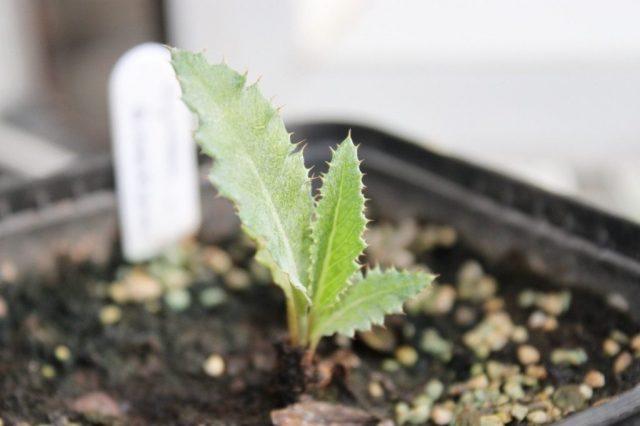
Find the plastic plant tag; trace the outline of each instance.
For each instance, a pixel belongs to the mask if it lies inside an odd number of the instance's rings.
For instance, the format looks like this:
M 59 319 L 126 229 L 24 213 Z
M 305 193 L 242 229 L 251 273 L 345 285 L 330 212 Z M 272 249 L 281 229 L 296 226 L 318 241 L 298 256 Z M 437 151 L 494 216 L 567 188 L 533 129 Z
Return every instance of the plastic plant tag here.
M 196 232 L 201 222 L 196 149 L 192 136 L 193 117 L 180 98 L 180 89 L 170 62 L 170 52 L 163 46 L 152 42 L 132 48 L 115 65 L 110 82 L 110 106 L 116 183 L 122 246 L 124 257 L 130 261 L 142 261 L 154 256 L 183 238 Z

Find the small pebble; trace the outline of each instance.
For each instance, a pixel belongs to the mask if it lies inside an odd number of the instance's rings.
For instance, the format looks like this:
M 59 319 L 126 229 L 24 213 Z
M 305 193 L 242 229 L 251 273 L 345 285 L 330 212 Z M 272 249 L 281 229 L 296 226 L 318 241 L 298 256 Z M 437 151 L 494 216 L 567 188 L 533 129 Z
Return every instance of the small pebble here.
M 608 338 L 604 340 L 603 345 L 603 351 L 607 356 L 611 357 L 615 356 L 620 352 L 621 348 L 619 343 L 614 340 L 610 338 Z
M 577 366 L 583 364 L 588 360 L 588 356 L 584 349 L 580 348 L 574 349 L 557 349 L 552 351 L 551 356 L 551 360 L 553 364 L 565 364 Z
M 523 291 L 518 295 L 518 302 L 519 306 L 523 308 L 527 308 L 531 307 L 535 304 L 537 297 L 537 293 L 532 290 L 528 289 Z
M 479 389 L 486 389 L 489 385 L 489 381 L 486 375 L 482 374 L 470 378 L 467 382 L 467 384 L 468 388 L 476 390 Z
M 465 345 L 474 351 L 476 356 L 480 358 L 486 358 L 491 351 L 498 351 L 502 349 L 509 343 L 513 330 L 513 324 L 509 315 L 506 312 L 500 311 L 494 313 L 488 314 L 485 319 L 474 328 L 463 335 L 463 341 Z
M 114 305 L 106 305 L 100 310 L 99 315 L 100 322 L 104 325 L 112 325 L 118 322 L 122 317 L 122 311 L 118 306 Z
M 428 328 L 422 334 L 420 342 L 420 349 L 424 352 L 434 356 L 445 362 L 451 359 L 453 351 L 453 344 L 441 336 L 435 328 Z
M 504 423 L 501 418 L 497 415 L 484 415 L 480 416 L 480 426 L 502 426 L 505 424 Z
M 485 370 L 484 365 L 481 363 L 477 362 L 473 364 L 472 364 L 470 369 L 469 370 L 471 376 L 476 376 L 482 374 L 484 374 Z
M 13 262 L 8 261 L 4 261 L 0 266 L 0 280 L 4 281 L 8 283 L 14 283 L 18 277 L 18 270 L 16 266 Z
M 488 361 L 486 367 L 489 378 L 495 381 L 497 380 L 501 380 L 505 378 L 513 376 L 519 373 L 520 369 L 521 368 L 516 365 L 505 364 L 497 361 Z
M 507 424 L 512 422 L 513 418 L 511 414 L 510 413 L 510 407 L 506 406 L 500 406 L 496 415 L 498 418 L 502 423 L 503 424 Z M 503 402 L 496 403 L 499 404 L 508 404 L 508 400 Z
M 395 372 L 399 370 L 400 369 L 400 365 L 396 360 L 392 359 L 388 358 L 390 359 L 385 359 L 382 364 L 382 369 L 387 372 Z
M 211 354 L 205 361 L 203 365 L 203 369 L 208 376 L 215 377 L 219 377 L 223 375 L 225 371 L 225 362 L 223 357 L 217 354 Z
M 571 301 L 571 293 L 564 291 L 566 292 L 554 293 L 542 293 L 537 295 L 536 302 L 536 306 L 548 314 L 555 317 L 560 315 L 569 309 Z
M 46 379 L 53 379 L 56 375 L 56 371 L 55 369 L 52 365 L 46 364 L 41 367 L 40 371 L 42 376 Z
M 384 390 L 380 382 L 376 381 L 371 381 L 368 385 L 368 392 L 371 397 L 375 399 L 379 399 L 383 397 L 384 395 Z
M 542 327 L 543 331 L 548 332 L 554 331 L 558 328 L 559 324 L 557 318 L 552 316 L 548 316 L 545 321 Z
M 236 290 L 245 290 L 250 286 L 251 282 L 250 276 L 245 270 L 238 268 L 232 268 L 225 276 L 225 282 L 227 286 L 231 289 Z
M 546 378 L 547 376 L 547 372 L 545 367 L 541 365 L 529 365 L 526 369 L 526 375 L 537 380 L 541 380 Z
M 521 375 L 521 380 L 522 386 L 531 387 L 535 387 L 539 385 L 539 379 L 526 375 L 522 376 Z
M 477 264 L 474 262 L 466 262 L 463 266 L 459 275 L 457 289 L 458 287 L 458 295 L 461 300 L 470 300 L 476 302 L 481 302 L 493 297 L 497 290 L 497 283 L 493 277 L 486 275 L 482 275 L 482 269 L 479 270 L 481 275 L 476 276 L 478 270 L 475 269 Z
M 210 287 L 203 290 L 199 293 L 198 299 L 201 305 L 205 307 L 210 308 L 218 306 L 224 304 L 227 300 L 227 294 L 222 288 L 216 287 Z
M 552 420 L 558 420 L 562 418 L 563 416 L 562 410 L 558 407 L 553 406 L 548 412 L 549 413 Z
M 473 260 L 470 260 L 463 263 L 458 272 L 457 277 L 458 282 L 461 283 L 473 282 L 474 283 L 481 278 L 484 273 L 481 265 L 477 261 Z
M 437 401 L 442 395 L 444 391 L 444 387 L 443 383 L 439 380 L 435 379 L 432 379 L 425 385 L 424 390 L 427 396 L 433 401 Z
M 477 287 L 472 299 L 477 300 L 485 300 L 490 298 L 496 293 L 497 289 L 497 282 L 492 276 L 484 275 L 476 284 Z
M 54 352 L 54 356 L 61 362 L 67 362 L 71 357 L 71 352 L 67 346 L 63 345 L 59 345 L 55 347 Z
M 419 398 L 414 401 L 414 406 L 410 410 L 407 416 L 407 422 L 414 425 L 422 425 L 426 423 L 431 415 L 431 411 L 432 403 L 430 400 L 423 398 Z
M 629 344 L 629 338 L 625 333 L 621 331 L 616 329 L 617 330 L 612 330 L 609 337 L 615 341 L 622 345 L 626 345 Z
M 619 311 L 623 312 L 627 312 L 629 309 L 629 303 L 627 299 L 620 293 L 612 292 L 607 295 L 607 302 L 609 306 Z
M 227 252 L 217 247 L 213 246 L 203 248 L 203 258 L 206 265 L 217 274 L 225 274 L 232 268 L 233 264 L 231 258 Z
M 451 285 L 441 285 L 432 287 L 430 291 L 422 302 L 422 309 L 425 314 L 430 315 L 442 315 L 450 312 L 455 302 L 456 296 L 456 291 Z
M 580 385 L 565 385 L 558 388 L 554 393 L 552 398 L 554 404 L 565 412 L 570 412 L 583 409 L 587 404 L 587 400 L 580 388 Z
M 589 386 L 585 384 L 581 384 L 580 386 L 579 384 L 579 390 L 582 395 L 586 400 L 590 400 L 593 396 L 593 389 Z
M 393 352 L 397 345 L 396 338 L 393 332 L 385 327 L 375 325 L 371 329 L 371 330 L 358 333 L 358 337 L 365 343 L 365 345 L 374 350 L 380 352 L 388 353 Z
M 457 416 L 454 424 L 457 426 L 480 426 L 479 418 L 481 414 L 476 410 L 472 408 L 467 405 L 460 412 Z
M 510 414 L 519 421 L 521 421 L 525 419 L 529 411 L 528 407 L 520 404 L 514 404 L 511 409 Z
M 520 326 L 515 326 L 513 330 L 511 338 L 514 342 L 519 343 L 523 343 L 527 341 L 529 337 L 526 327 Z
M 625 351 L 620 354 L 614 361 L 613 370 L 614 374 L 618 375 L 625 371 L 632 363 L 632 357 L 630 353 Z
M 442 247 L 451 247 L 455 245 L 458 239 L 458 237 L 456 229 L 450 226 L 441 226 L 437 228 L 438 234 L 438 241 Z
M 402 365 L 408 367 L 414 366 L 418 359 L 418 353 L 413 347 L 406 345 L 400 347 L 395 351 L 395 356 L 398 362 Z
M 166 289 L 170 290 L 173 289 L 184 288 L 188 286 L 192 280 L 192 276 L 190 272 L 181 267 L 167 265 L 164 270 L 159 277 L 163 283 Z
M 165 302 L 170 309 L 174 311 L 179 312 L 186 310 L 191 304 L 191 297 L 190 293 L 185 289 L 179 288 L 177 289 L 173 289 L 166 293 L 164 298 Z
M 437 425 L 449 425 L 453 419 L 453 415 L 454 415 L 453 411 L 449 408 L 443 405 L 436 405 L 432 408 L 431 415 L 431 420 Z
M 99 391 L 94 391 L 82 395 L 74 400 L 73 399 L 72 406 L 73 410 L 88 415 L 95 415 L 103 417 L 121 417 L 123 414 L 117 401 L 107 394 Z
M 124 301 L 129 301 L 141 303 L 157 299 L 161 296 L 163 290 L 161 285 L 156 279 L 140 268 L 133 268 L 129 274 L 124 278 L 121 284 L 123 293 L 120 297 L 124 298 Z M 114 298 L 117 303 L 119 301 Z
M 519 360 L 521 364 L 526 365 L 535 364 L 539 362 L 540 358 L 540 354 L 538 350 L 534 347 L 530 345 L 520 345 L 517 350 L 517 355 Z
M 405 339 L 409 340 L 411 339 L 415 336 L 416 332 L 416 326 L 409 322 L 405 323 L 402 328 L 402 333 Z
M 535 311 L 529 316 L 528 323 L 527 323 L 530 329 L 540 329 L 544 327 L 545 323 L 547 320 L 547 316 L 544 312 L 540 311 Z
M 548 315 L 541 311 L 534 311 L 530 316 L 528 322 L 529 328 L 534 329 L 541 329 L 547 332 L 553 331 L 557 329 L 559 325 L 558 320 L 554 317 Z
M 595 370 L 590 370 L 585 376 L 584 383 L 593 388 L 599 388 L 603 387 L 606 383 L 604 374 L 599 371 Z
M 457 233 L 455 229 L 449 226 L 427 225 L 420 233 L 416 241 L 416 247 L 420 250 L 429 251 L 437 247 L 449 248 L 455 245 L 457 238 Z
M 525 395 L 524 391 L 522 387 L 519 383 L 512 381 L 508 381 L 503 388 L 504 392 L 513 400 L 518 400 L 524 397 Z
M 640 334 L 638 334 L 631 339 L 630 344 L 631 349 L 635 351 L 637 353 L 635 354 L 640 354 Z
M 535 424 L 543 424 L 549 421 L 549 417 L 546 412 L 545 412 L 541 410 L 537 410 L 530 412 L 527 416 L 527 420 L 532 423 Z
M 7 317 L 9 309 L 8 310 L 8 305 L 4 298 L 1 295 L 0 297 L 0 319 Z
M 398 402 L 394 408 L 395 418 L 398 425 L 403 425 L 407 423 L 408 419 L 408 415 L 410 411 L 410 408 L 408 404 L 404 402 Z

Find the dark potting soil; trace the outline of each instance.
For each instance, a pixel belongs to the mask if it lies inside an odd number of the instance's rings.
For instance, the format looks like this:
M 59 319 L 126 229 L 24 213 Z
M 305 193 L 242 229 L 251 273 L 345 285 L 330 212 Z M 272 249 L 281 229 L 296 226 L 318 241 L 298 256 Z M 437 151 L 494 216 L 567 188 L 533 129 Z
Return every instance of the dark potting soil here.
M 281 384 L 291 379 L 291 388 L 300 387 L 299 377 L 276 368 L 279 352 L 289 350 L 278 345 L 286 338 L 284 301 L 280 290 L 273 285 L 257 284 L 259 274 L 252 270 L 248 287 L 224 274 L 204 274 L 185 287 L 178 302 L 162 298 L 146 303 L 116 302 L 110 289 L 119 263 L 116 258 L 109 268 L 60 261 L 58 276 L 0 285 L 0 302 L 5 302 L 4 316 L 0 309 L 0 420 L 7 424 L 109 424 L 158 425 L 224 424 L 253 425 L 270 424 L 270 411 L 292 401 Z M 473 369 L 489 360 L 518 365 L 518 344 L 511 340 L 484 360 L 464 344 L 464 335 L 486 316 L 487 300 L 472 301 L 456 299 L 454 306 L 434 315 L 419 311 L 406 316 L 389 316 L 387 323 L 391 344 L 375 345 L 369 340 L 326 339 L 317 350 L 320 364 L 340 351 L 352 354 L 351 366 L 342 370 L 326 388 L 311 390 L 315 398 L 363 408 L 381 417 L 397 420 L 399 402 L 410 406 L 433 378 L 445 385 L 445 395 L 435 399 L 450 408 L 460 395 L 446 396 L 453 385 L 469 381 Z M 600 296 L 572 289 L 570 308 L 558 317 L 558 329 L 548 331 L 529 329 L 527 343 L 537 348 L 547 375 L 533 390 L 539 394 L 546 387 L 582 383 L 588 370 L 602 371 L 607 385 L 594 389 L 589 404 L 631 388 L 640 381 L 640 364 L 637 358 L 618 375 L 613 372 L 616 357 L 603 354 L 603 342 L 615 330 L 633 338 L 640 330 L 628 316 L 608 306 Z M 489 298 L 505 300 L 503 309 L 515 324 L 526 326 L 533 310 L 518 303 L 524 289 L 546 292 L 560 291 L 549 281 L 521 271 L 516 258 L 501 265 L 483 266 L 498 281 L 497 293 Z M 461 265 L 468 260 L 481 258 L 457 244 L 418 250 L 410 243 L 418 264 L 425 264 L 439 275 L 438 284 L 456 283 Z M 440 358 L 421 349 L 422 330 L 432 328 L 454 345 L 449 358 Z M 589 358 L 579 365 L 553 364 L 551 354 L 554 349 L 582 347 Z M 231 253 L 235 267 L 249 269 L 252 252 L 240 238 L 221 245 Z M 479 321 L 461 326 L 455 314 L 463 306 Z M 222 289 L 224 298 L 212 303 L 201 296 L 210 288 Z M 403 362 L 396 348 L 413 347 L 419 358 Z M 213 354 L 224 363 L 208 364 Z M 512 424 L 525 424 L 514 418 Z M 284 360 L 299 359 L 285 355 Z

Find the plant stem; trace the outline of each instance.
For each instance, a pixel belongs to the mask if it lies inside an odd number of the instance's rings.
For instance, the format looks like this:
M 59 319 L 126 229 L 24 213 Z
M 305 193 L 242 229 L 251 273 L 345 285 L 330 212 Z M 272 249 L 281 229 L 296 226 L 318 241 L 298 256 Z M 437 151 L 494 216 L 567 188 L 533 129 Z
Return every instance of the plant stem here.
M 308 338 L 307 325 L 308 315 L 307 302 L 303 295 L 294 289 L 292 297 L 293 301 L 296 311 L 296 332 L 298 333 L 297 344 L 303 347 L 307 346 L 308 342 Z
M 291 343 L 291 345 L 296 346 L 300 346 L 300 332 L 298 320 L 298 313 L 296 307 L 296 303 L 293 295 L 288 296 L 290 297 L 286 297 L 287 319 L 288 326 Z

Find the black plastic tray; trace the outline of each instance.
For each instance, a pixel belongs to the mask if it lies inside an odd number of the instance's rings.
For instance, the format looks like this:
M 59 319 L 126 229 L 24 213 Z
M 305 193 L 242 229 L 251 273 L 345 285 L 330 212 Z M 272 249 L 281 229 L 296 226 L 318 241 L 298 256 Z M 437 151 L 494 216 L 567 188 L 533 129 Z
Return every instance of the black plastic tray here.
M 393 217 L 413 215 L 453 225 L 457 228 L 464 243 L 490 261 L 499 261 L 516 255 L 526 268 L 561 285 L 587 288 L 602 295 L 604 303 L 613 296 L 627 305 L 631 316 L 640 324 L 640 226 L 569 199 L 556 195 L 464 161 L 434 152 L 392 135 L 362 126 L 332 123 L 293 126 L 294 139 L 308 141 L 305 155 L 309 165 L 321 165 L 330 157 L 329 147 L 342 140 L 351 128 L 353 139 L 360 144 L 360 155 L 363 159 L 368 194 L 383 215 Z M 19 273 L 46 273 L 60 253 L 71 254 L 74 259 L 92 259 L 102 263 L 111 257 L 117 230 L 111 159 L 106 156 L 92 159 L 65 173 L 43 181 L 6 188 L 0 196 L 0 276 L 10 278 Z M 640 424 L 640 385 L 603 405 L 580 412 L 557 424 L 579 426 Z M 213 238 L 235 231 L 237 223 L 230 207 L 224 200 L 211 196 L 213 192 L 203 175 L 204 238 Z

